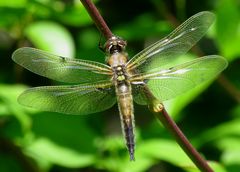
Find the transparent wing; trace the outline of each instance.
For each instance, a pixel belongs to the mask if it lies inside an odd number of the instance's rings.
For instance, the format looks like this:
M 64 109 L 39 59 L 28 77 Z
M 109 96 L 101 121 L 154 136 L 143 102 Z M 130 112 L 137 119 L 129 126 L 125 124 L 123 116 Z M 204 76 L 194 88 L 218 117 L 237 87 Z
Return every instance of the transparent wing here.
M 12 58 L 15 62 L 19 64 L 25 68 L 35 73 L 48 78 L 62 82 L 73 83 L 84 83 L 96 81 L 109 80 L 111 74 L 111 70 L 109 66 L 102 64 L 97 62 L 84 60 L 74 59 L 67 58 L 55 55 L 36 49 L 28 47 L 18 49 L 13 53 Z
M 164 101 L 175 97 L 195 87 L 199 84 L 205 81 L 212 79 L 218 75 L 221 71 L 225 69 L 227 65 L 227 61 L 223 57 L 215 55 L 210 55 L 212 56 L 207 56 L 200 58 L 194 60 L 165 70 L 161 70 L 157 72 L 153 72 L 142 74 L 138 74 L 129 79 L 133 84 L 134 95 L 134 99 L 137 103 L 142 104 L 147 104 L 147 100 L 143 91 L 142 86 L 144 85 L 138 84 L 134 85 L 134 83 L 142 83 L 146 84 L 155 97 L 159 99 L 160 101 Z
M 25 91 L 19 96 L 18 100 L 20 104 L 30 107 L 45 111 L 49 111 L 62 113 L 69 114 L 75 114 L 79 115 L 88 114 L 94 113 L 106 110 L 114 105 L 116 101 L 115 93 L 111 83 L 98 83 L 89 85 L 85 84 L 70 86 L 51 86 L 37 87 L 31 88 Z
M 169 64 L 173 64 L 176 57 L 181 55 L 187 52 L 205 33 L 214 21 L 215 17 L 213 13 L 209 12 L 200 12 L 191 17 L 178 27 L 171 33 L 166 37 L 159 41 L 151 45 L 136 55 L 128 62 L 127 67 L 129 71 L 133 69 L 137 71 L 143 72 L 152 71 L 158 71 L 162 69 L 170 67 Z

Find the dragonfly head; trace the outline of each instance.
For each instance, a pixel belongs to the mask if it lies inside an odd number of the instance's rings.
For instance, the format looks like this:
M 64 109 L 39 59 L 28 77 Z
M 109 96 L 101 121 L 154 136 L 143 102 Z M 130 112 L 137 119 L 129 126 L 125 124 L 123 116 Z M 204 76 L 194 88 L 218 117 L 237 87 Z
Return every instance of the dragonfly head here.
M 109 64 L 111 66 L 115 66 L 122 65 L 126 63 L 128 59 L 127 57 L 127 53 L 125 52 L 125 48 L 127 44 L 128 43 L 121 38 L 116 36 L 113 36 L 109 39 L 108 39 L 105 45 L 105 50 L 107 55 L 105 61 L 106 59 L 107 64 Z
M 109 38 L 105 44 L 105 50 L 107 54 L 111 55 L 115 53 L 120 53 L 125 51 L 125 48 L 127 44 L 127 42 L 121 38 L 116 36 L 111 36 L 113 37 Z

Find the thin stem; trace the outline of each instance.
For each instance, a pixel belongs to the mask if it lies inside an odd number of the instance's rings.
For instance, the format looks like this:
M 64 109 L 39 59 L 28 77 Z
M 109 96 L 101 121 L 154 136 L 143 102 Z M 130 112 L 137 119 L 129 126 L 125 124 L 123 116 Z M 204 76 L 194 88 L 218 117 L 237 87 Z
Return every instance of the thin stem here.
M 197 167 L 203 172 L 213 172 L 213 171 L 209 165 L 207 164 L 206 160 L 201 157 L 201 156 L 197 151 L 191 144 L 183 133 L 173 120 L 171 118 L 168 114 L 162 103 L 154 96 L 148 88 L 146 85 L 143 89 L 145 95 L 149 102 L 149 109 L 161 122 L 164 126 L 174 137 L 178 143 L 184 151 Z
M 113 35 L 111 31 L 107 25 L 103 18 L 100 14 L 98 10 L 95 5 L 90 1 L 92 0 L 80 0 L 88 12 L 95 24 L 99 30 L 103 35 L 106 39 L 108 39 L 112 37 Z
M 178 143 L 184 151 L 199 169 L 203 172 L 213 172 L 213 171 L 209 165 L 207 163 L 201 156 L 197 151 L 191 144 L 183 133 L 173 120 L 171 118 L 168 114 L 164 107 L 162 113 L 158 112 L 153 112 L 155 116 L 159 119 L 164 126 L 175 138 Z

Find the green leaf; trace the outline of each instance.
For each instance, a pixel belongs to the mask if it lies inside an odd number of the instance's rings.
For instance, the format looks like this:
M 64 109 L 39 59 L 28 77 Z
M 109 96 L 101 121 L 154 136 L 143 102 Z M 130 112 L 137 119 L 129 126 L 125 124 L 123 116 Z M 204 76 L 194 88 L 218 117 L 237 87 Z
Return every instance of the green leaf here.
M 9 36 L 13 37 L 17 37 L 18 36 L 21 29 L 20 26 L 22 26 L 21 24 L 21 20 L 25 13 L 26 12 L 24 8 L 7 8 L 9 7 L 3 8 L 5 7 L 1 8 L 0 6 L 0 16 L 1 14 L 0 27 L 2 31 L 8 32 Z M 1 39 L 3 39 L 2 37 Z
M 221 161 L 225 166 L 232 166 L 236 165 L 240 166 L 240 146 L 239 148 L 240 143 L 240 139 L 239 137 L 227 136 L 229 137 L 224 137 L 220 139 L 215 143 L 218 148 L 223 152 L 221 156 Z M 217 172 L 221 170 L 219 169 L 217 170 L 214 168 Z M 233 167 L 229 167 L 231 168 Z
M 209 164 L 212 169 L 216 172 L 227 172 L 227 169 L 221 164 L 217 162 L 211 161 L 210 160 Z
M 80 151 L 86 153 L 86 154 L 90 153 L 94 153 L 96 150 L 93 143 L 94 143 L 94 138 L 96 138 L 96 134 L 92 126 L 87 125 L 86 120 L 91 117 L 90 116 L 82 117 L 84 116 L 74 115 L 70 115 L 55 113 L 47 112 L 44 112 L 36 114 L 32 117 L 33 122 L 32 131 L 33 131 L 35 136 L 40 137 L 48 138 L 57 143 L 63 146 L 68 147 L 76 151 Z M 78 133 L 80 134 L 75 134 Z
M 238 137 L 224 137 L 226 138 L 219 139 L 216 143 L 216 144 L 223 152 L 221 159 L 224 164 L 239 164 L 240 166 L 240 146 L 239 148 L 240 142 L 240 138 Z
M 156 160 L 146 157 L 137 158 L 139 157 L 137 157 L 136 161 L 132 162 L 129 161 L 129 159 L 123 167 L 122 162 L 120 162 L 121 167 L 120 165 L 121 172 L 130 172 L 128 171 L 135 172 L 144 172 L 146 171 L 152 166 L 156 163 Z
M 74 57 L 75 53 L 75 48 L 73 39 L 71 35 L 68 30 L 67 30 L 62 26 L 54 22 L 48 21 L 42 21 L 40 22 L 36 22 L 31 24 L 26 28 L 25 33 L 28 39 L 30 39 L 35 46 L 36 47 L 40 49 L 48 51 L 54 53 L 52 54 L 57 54 L 66 57 L 70 57 L 70 58 Z
M 225 165 L 226 164 L 228 165 L 233 164 L 239 164 L 240 166 L 240 150 L 227 150 L 229 151 L 225 151 L 222 156 L 222 158 L 221 158 Z
M 165 21 L 158 21 L 150 14 L 146 13 L 139 16 L 134 20 L 128 23 L 125 24 L 127 25 L 120 26 L 115 29 L 114 28 L 114 33 L 115 33 L 120 36 L 124 36 L 125 39 L 129 40 L 133 40 L 146 39 L 146 37 L 159 35 L 160 37 L 158 38 L 160 41 L 160 38 L 165 36 L 167 35 L 163 35 L 161 36 L 160 33 L 165 33 L 169 31 L 170 29 L 170 28 L 169 24 Z M 151 30 L 151 33 L 149 33 L 149 30 Z
M 0 7 L 15 7 L 13 8 L 24 7 L 26 5 L 27 1 L 28 0 L 6 0 L 8 1 L 4 0 L 1 0 L 0 3 Z
M 235 118 L 239 118 L 240 116 L 240 106 L 236 105 L 238 106 L 233 107 L 231 113 L 231 115 Z
M 95 29 L 89 29 L 85 31 L 84 30 L 79 33 L 77 37 L 77 54 L 78 52 L 77 57 L 83 58 L 89 60 L 96 61 L 100 62 L 105 63 L 105 57 L 103 52 L 98 48 L 98 44 L 100 40 L 100 36 L 97 30 Z
M 224 166 L 217 162 L 211 161 L 207 161 L 209 166 L 215 171 L 213 172 L 227 172 L 227 171 Z M 199 172 L 199 169 L 195 169 L 197 168 L 193 169 L 188 169 L 185 171 L 192 172 Z
M 175 141 L 168 140 L 164 139 L 158 139 L 154 140 L 151 140 L 139 145 L 137 151 L 136 150 L 136 155 L 140 157 L 140 159 L 149 159 L 153 158 L 163 160 L 173 164 L 178 167 L 190 172 L 199 172 L 199 169 L 195 166 L 191 160 L 186 154 Z M 222 165 L 216 162 L 208 161 L 209 165 L 217 172 L 226 172 L 226 171 Z M 154 160 L 153 164 L 157 162 L 155 161 Z
M 240 139 L 239 137 L 235 137 L 231 136 L 233 137 L 224 137 L 218 141 L 217 140 L 216 144 L 221 150 L 225 150 L 240 151 L 240 146 L 239 148 L 240 143 Z
M 240 119 L 236 119 L 229 122 L 224 123 L 208 130 L 200 135 L 196 138 L 195 139 L 194 143 L 199 144 L 199 143 L 201 144 L 212 141 L 218 140 L 225 137 L 233 135 L 236 136 L 240 136 Z
M 84 6 L 80 2 L 76 2 L 74 6 L 65 6 L 64 10 L 62 11 L 56 12 L 56 17 L 62 22 L 69 25 L 76 26 L 85 26 L 93 23 L 92 22 L 92 21 Z
M 240 148 L 236 149 L 230 149 L 232 148 L 225 150 L 224 151 L 222 155 L 221 160 L 224 164 L 229 165 L 238 164 L 240 167 Z M 238 145 L 240 142 L 240 141 L 238 141 Z
M 187 169 L 190 168 L 196 168 L 195 166 L 189 158 L 179 146 L 175 141 L 169 140 L 160 139 L 157 139 L 153 140 L 149 140 L 138 146 L 137 153 L 136 151 L 136 156 L 153 158 L 156 159 L 163 160 L 173 164 L 181 168 Z
M 24 131 L 28 130 L 31 126 L 31 119 L 26 112 L 27 112 L 26 109 L 22 106 L 18 104 L 17 99 L 17 98 L 21 92 L 26 89 L 26 87 L 22 85 L 13 85 L 15 86 L 9 85 L 5 85 L 1 84 L 0 87 L 0 116 L 13 115 L 18 119 L 21 124 L 23 131 Z
M 240 55 L 240 51 L 239 47 L 240 41 L 240 20 L 239 22 L 240 15 L 238 6 L 238 2 L 234 0 L 221 0 L 217 2 L 216 15 L 217 13 L 216 29 L 217 43 L 219 47 L 221 54 L 225 57 L 230 61 L 234 60 L 236 58 Z
M 35 140 L 33 144 L 32 145 L 28 145 L 25 149 L 25 153 L 29 155 L 38 159 L 39 157 L 51 163 L 67 167 L 74 168 L 85 167 L 93 164 L 95 160 L 94 161 L 94 157 L 90 154 L 81 154 L 81 153 L 65 147 L 58 145 L 51 141 L 46 138 L 40 138 L 36 140 Z
M 135 172 L 139 172 L 143 171 L 143 172 L 150 168 L 156 161 L 155 159 L 144 156 L 146 155 L 140 156 L 143 155 L 139 151 L 139 147 L 141 144 L 139 140 L 138 142 L 138 130 L 136 130 L 137 149 L 136 150 L 136 161 L 130 161 L 129 159 L 129 155 L 126 149 L 126 147 L 124 143 L 123 137 L 119 135 L 115 136 L 109 136 L 105 138 L 100 138 L 95 141 L 96 145 L 101 152 L 108 152 L 108 156 L 104 156 L 104 158 L 97 158 L 97 164 L 96 166 L 100 169 L 106 169 L 109 171 L 114 171 L 129 172 L 127 171 Z

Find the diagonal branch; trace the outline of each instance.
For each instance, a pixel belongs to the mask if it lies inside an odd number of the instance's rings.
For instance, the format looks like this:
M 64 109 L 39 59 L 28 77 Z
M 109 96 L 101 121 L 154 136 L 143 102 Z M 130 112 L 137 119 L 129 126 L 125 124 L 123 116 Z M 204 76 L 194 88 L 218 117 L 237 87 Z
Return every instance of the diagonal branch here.
M 152 112 L 161 122 L 168 131 L 173 135 L 175 139 L 184 151 L 199 169 L 203 172 L 213 172 L 213 171 L 209 165 L 207 163 L 201 156 L 197 151 L 191 144 L 183 133 L 173 120 L 171 118 L 164 107 L 163 106 L 162 113 L 158 112 Z
M 92 0 L 80 0 L 88 12 L 92 19 L 95 23 L 100 32 L 103 34 L 106 39 L 108 39 L 112 37 L 113 35 L 111 31 L 102 17 L 99 12 L 95 5 L 90 1 Z
M 186 137 L 174 121 L 169 115 L 166 110 L 164 106 L 151 92 L 148 88 L 148 87 L 145 86 L 144 89 L 144 93 L 149 102 L 149 109 L 161 122 L 164 126 L 172 135 L 180 146 L 188 156 L 199 169 L 203 172 L 214 172 L 208 164 L 206 160 L 202 158 L 195 148 L 194 148 Z

